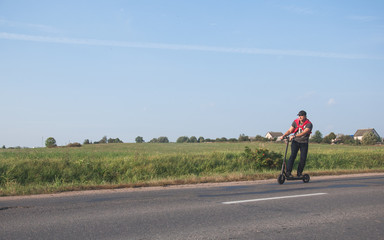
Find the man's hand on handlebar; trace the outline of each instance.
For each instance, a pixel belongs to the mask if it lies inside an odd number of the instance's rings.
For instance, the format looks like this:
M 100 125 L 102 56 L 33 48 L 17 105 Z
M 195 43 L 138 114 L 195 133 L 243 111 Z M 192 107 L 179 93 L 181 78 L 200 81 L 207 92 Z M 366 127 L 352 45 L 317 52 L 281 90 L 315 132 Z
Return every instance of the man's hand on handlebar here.
M 294 135 L 288 136 L 284 136 L 284 134 L 281 138 L 281 140 L 285 140 L 286 139 L 290 141 L 291 141 L 296 137 Z

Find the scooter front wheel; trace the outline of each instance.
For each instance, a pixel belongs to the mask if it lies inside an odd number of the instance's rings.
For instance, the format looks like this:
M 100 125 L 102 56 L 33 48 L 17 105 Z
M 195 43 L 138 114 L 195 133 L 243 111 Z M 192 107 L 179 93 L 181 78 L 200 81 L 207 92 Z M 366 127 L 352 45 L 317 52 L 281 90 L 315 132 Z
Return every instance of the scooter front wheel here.
M 304 183 L 308 183 L 310 180 L 310 176 L 308 174 L 304 174 L 306 175 L 303 175 L 303 181 Z
M 284 174 L 280 174 L 277 180 L 279 184 L 283 184 L 285 181 L 285 175 Z

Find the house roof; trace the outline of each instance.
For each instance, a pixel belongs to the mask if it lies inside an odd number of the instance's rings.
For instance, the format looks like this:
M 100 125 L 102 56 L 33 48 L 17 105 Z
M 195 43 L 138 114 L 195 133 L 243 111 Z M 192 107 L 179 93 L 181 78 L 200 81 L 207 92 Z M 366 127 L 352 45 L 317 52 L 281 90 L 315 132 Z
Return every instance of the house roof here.
M 368 132 L 372 132 L 375 133 L 375 132 L 374 128 L 369 128 L 371 129 L 361 129 L 357 130 L 355 134 L 354 133 L 354 137 L 358 137 L 362 136 L 366 133 Z
M 268 133 L 273 137 L 279 137 L 283 135 L 283 133 L 279 132 L 268 132 L 267 135 Z

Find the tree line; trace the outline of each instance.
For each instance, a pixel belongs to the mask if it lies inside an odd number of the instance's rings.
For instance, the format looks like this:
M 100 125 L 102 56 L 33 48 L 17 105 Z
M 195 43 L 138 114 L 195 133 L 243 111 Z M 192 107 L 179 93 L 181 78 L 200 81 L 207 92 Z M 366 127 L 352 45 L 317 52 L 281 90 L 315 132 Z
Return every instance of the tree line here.
M 95 141 L 93 142 L 88 139 L 85 139 L 83 143 L 83 145 L 90 144 L 98 144 L 117 143 L 123 143 L 123 141 L 118 138 L 107 138 L 107 136 L 104 136 L 103 138 L 98 141 Z M 45 142 L 45 146 L 50 148 L 54 147 L 58 147 L 57 146 L 55 138 L 51 137 L 48 137 Z M 70 143 L 67 145 L 65 146 L 70 147 L 79 147 L 83 146 L 79 143 L 75 142 L 76 143 Z
M 257 141 L 271 141 L 259 135 L 255 138 L 251 138 L 243 134 L 242 134 L 237 138 L 229 138 L 224 137 L 215 139 L 205 138 L 201 136 L 198 138 L 194 136 L 189 137 L 187 136 L 182 136 L 177 139 L 175 143 L 197 143 L 220 142 L 234 142 Z M 118 138 L 108 138 L 105 136 L 98 141 L 91 142 L 88 138 L 83 141 L 83 145 L 92 144 L 97 144 L 120 143 L 124 142 Z M 147 143 L 170 143 L 169 139 L 165 135 L 157 138 L 153 138 Z M 48 137 L 45 142 L 46 147 L 57 147 L 56 140 L 52 137 Z M 144 137 L 138 136 L 134 139 L 136 143 L 145 143 Z M 81 146 L 81 143 L 69 143 L 66 147 L 76 147 Z
M 314 143 L 335 144 L 364 145 L 372 145 L 383 142 L 382 140 L 371 132 L 366 133 L 363 137 L 361 141 L 353 138 L 353 136 L 340 134 L 338 135 L 332 132 L 324 137 L 322 133 L 318 129 L 310 139 L 310 142 Z M 189 136 L 182 136 L 177 138 L 176 143 L 202 143 L 225 142 L 250 142 L 254 141 L 259 142 L 275 141 L 278 140 L 277 138 L 271 139 L 266 138 L 258 134 L 256 137 L 250 137 L 244 134 L 240 134 L 238 138 L 228 138 L 224 137 L 213 139 L 209 138 L 205 138 L 201 136 L 198 138 L 195 136 L 187 137 Z M 88 139 L 84 139 L 83 145 L 90 144 L 97 144 L 120 143 L 124 142 L 118 138 L 108 138 L 105 136 L 98 141 L 93 142 Z M 153 138 L 147 143 L 170 143 L 169 139 L 165 135 L 157 138 Z M 45 145 L 47 147 L 57 147 L 56 140 L 52 137 L 46 138 Z M 145 143 L 144 137 L 138 136 L 134 139 L 136 143 Z M 66 147 L 79 147 L 83 146 L 79 143 L 75 142 L 76 143 L 69 143 Z M 1 148 L 6 149 L 5 144 Z M 20 148 L 19 146 L 14 148 Z
M 383 142 L 381 141 L 383 140 L 378 137 L 372 132 L 368 132 L 364 134 L 361 141 L 357 139 L 354 139 L 354 137 L 350 135 L 346 135 L 340 134 L 338 136 L 334 133 L 332 132 L 324 137 L 323 136 L 321 132 L 317 130 L 314 134 L 310 139 L 310 142 L 316 143 L 337 144 L 361 145 L 372 145 Z
M 367 145 L 374 145 L 382 140 L 370 132 L 364 135 L 362 141 L 354 139 L 353 136 L 340 134 L 338 135 L 332 132 L 324 137 L 322 133 L 318 129 L 310 139 L 310 142 L 315 143 L 334 144 Z M 181 136 L 177 138 L 176 143 L 203 143 L 226 142 L 268 142 L 268 141 L 272 142 L 278 140 L 277 138 L 271 139 L 266 138 L 258 134 L 256 137 L 250 137 L 244 134 L 240 134 L 238 138 L 228 138 L 224 137 L 212 139 L 210 138 L 205 138 L 201 136 L 198 138 L 195 136 L 187 137 L 189 136 Z M 92 142 L 88 139 L 84 140 L 83 144 L 97 144 L 120 143 L 124 142 L 118 138 L 107 138 L 105 135 L 101 140 Z M 148 143 L 170 143 L 169 139 L 165 135 L 157 138 L 152 138 Z M 52 138 L 48 138 L 45 146 L 55 147 L 57 142 Z M 136 143 L 146 143 L 146 142 L 142 136 L 138 136 L 134 139 Z M 78 143 L 73 143 L 68 145 L 69 147 L 78 146 Z

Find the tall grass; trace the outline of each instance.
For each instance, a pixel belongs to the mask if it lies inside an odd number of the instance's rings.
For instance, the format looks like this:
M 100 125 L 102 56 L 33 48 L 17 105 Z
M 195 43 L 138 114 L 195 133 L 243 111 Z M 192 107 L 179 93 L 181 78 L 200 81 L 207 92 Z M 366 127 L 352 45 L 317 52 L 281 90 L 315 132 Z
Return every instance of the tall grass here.
M 280 167 L 275 165 L 271 168 L 264 168 L 255 162 L 246 157 L 245 148 L 255 149 L 266 148 L 277 157 L 281 157 L 285 150 L 285 144 L 271 143 L 217 143 L 195 144 L 119 144 L 85 145 L 80 148 L 0 149 L 0 195 L 8 195 L 42 193 L 92 188 L 137 186 L 171 184 L 195 182 L 221 181 L 266 178 L 275 177 Z M 384 170 L 384 147 L 343 146 L 339 145 L 321 145 L 311 144 L 306 169 L 313 173 L 321 171 L 349 170 L 353 171 L 368 170 Z

